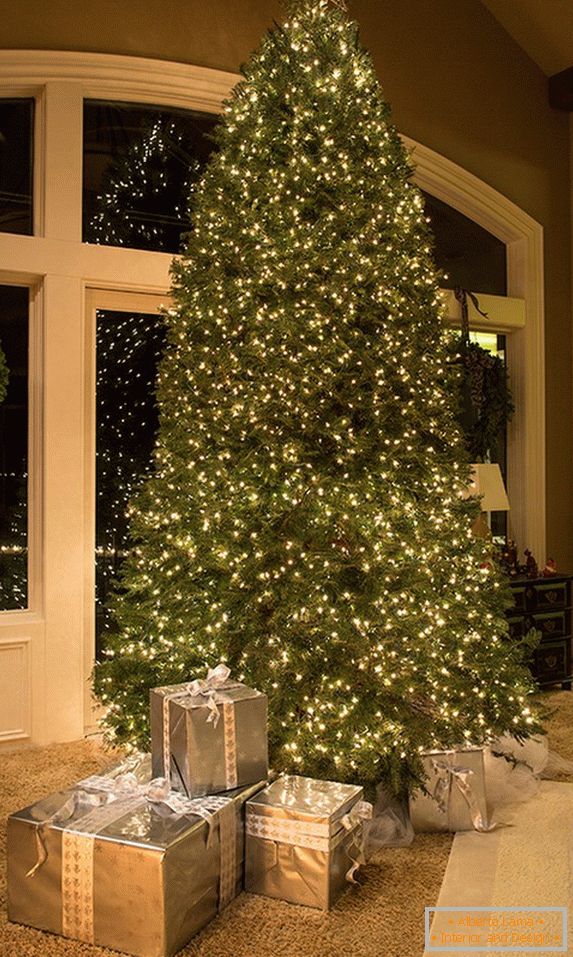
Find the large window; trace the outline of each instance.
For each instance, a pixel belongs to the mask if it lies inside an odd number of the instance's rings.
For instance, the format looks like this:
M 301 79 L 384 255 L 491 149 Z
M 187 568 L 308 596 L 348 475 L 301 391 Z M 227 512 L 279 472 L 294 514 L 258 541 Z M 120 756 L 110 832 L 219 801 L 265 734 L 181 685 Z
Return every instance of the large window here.
M 0 99 L 0 231 L 31 235 L 33 231 L 32 184 L 33 180 L 33 148 L 34 100 L 30 98 Z
M 87 100 L 83 110 L 83 239 L 89 243 L 177 253 L 184 233 L 189 229 L 189 206 L 194 189 L 214 144 L 211 134 L 217 117 L 202 113 L 104 101 Z M 96 426 L 96 655 L 104 651 L 106 631 L 114 627 L 108 606 L 129 544 L 126 510 L 134 490 L 150 470 L 157 418 L 154 396 L 156 369 L 163 345 L 163 327 L 158 316 L 97 309 L 96 316 L 97 419 Z M 506 249 L 503 243 L 456 210 L 432 196 L 425 193 L 426 210 L 434 237 L 436 261 L 443 274 L 443 285 L 503 295 L 506 291 Z M 480 343 L 505 358 L 504 338 L 492 334 Z M 499 461 L 506 475 L 505 439 L 491 454 L 492 461 Z M 499 514 L 492 519 L 497 535 L 505 533 L 507 516 Z
M 162 252 L 179 252 L 184 234 L 190 229 L 189 207 L 197 180 L 215 144 L 210 135 L 217 120 L 215 115 L 195 111 L 163 109 L 147 105 L 87 100 L 83 109 L 83 242 Z M 105 633 L 114 626 L 109 609 L 110 594 L 117 585 L 123 558 L 129 545 L 126 511 L 134 490 L 150 470 L 157 420 L 154 394 L 157 366 L 164 343 L 164 325 L 157 315 L 101 309 L 96 310 L 96 656 L 100 656 L 105 646 Z
M 0 561 L 0 610 L 25 609 L 28 602 L 27 545 L 28 449 L 28 288 L 0 285 Z

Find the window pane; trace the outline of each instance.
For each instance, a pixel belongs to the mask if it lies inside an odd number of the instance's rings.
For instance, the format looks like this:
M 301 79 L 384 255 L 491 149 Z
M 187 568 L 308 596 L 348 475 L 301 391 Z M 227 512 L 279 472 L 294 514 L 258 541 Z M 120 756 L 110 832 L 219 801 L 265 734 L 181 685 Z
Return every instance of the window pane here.
M 216 116 L 190 111 L 164 110 L 137 105 L 87 101 L 84 105 L 84 164 L 83 241 L 94 243 L 176 253 L 181 248 L 181 235 L 189 230 L 188 209 L 190 194 L 214 145 L 209 137 L 217 120 Z
M 136 314 L 99 309 L 96 314 L 96 366 L 97 370 L 96 427 L 96 655 L 101 656 L 104 631 L 114 625 L 105 606 L 120 569 L 127 546 L 128 523 L 126 519 L 126 508 L 136 485 L 150 470 L 158 418 L 154 392 L 157 367 L 164 346 L 165 331 L 162 318 L 155 314 Z
M 460 287 L 470 291 L 496 295 L 507 295 L 506 260 L 506 248 L 503 242 L 447 204 L 424 192 L 425 208 L 435 240 L 435 263 L 444 275 L 439 284 L 445 288 Z
M 29 294 L 27 288 L 0 285 L 0 346 L 2 350 L 0 357 L 0 610 L 25 609 L 28 602 L 27 539 L 28 417 L 28 307 Z
M 33 229 L 32 187 L 33 171 L 33 137 L 34 103 L 33 99 L 0 99 L 0 231 L 5 232 L 32 235 Z
M 496 448 L 490 450 L 490 458 L 491 462 L 499 464 L 506 488 L 508 487 L 507 458 L 507 425 L 499 439 Z M 491 516 L 491 528 L 493 537 L 502 542 L 506 542 L 508 526 L 508 512 L 493 512 Z M 483 348 L 487 348 L 501 359 L 507 368 L 506 335 L 496 335 L 496 348 L 481 343 Z

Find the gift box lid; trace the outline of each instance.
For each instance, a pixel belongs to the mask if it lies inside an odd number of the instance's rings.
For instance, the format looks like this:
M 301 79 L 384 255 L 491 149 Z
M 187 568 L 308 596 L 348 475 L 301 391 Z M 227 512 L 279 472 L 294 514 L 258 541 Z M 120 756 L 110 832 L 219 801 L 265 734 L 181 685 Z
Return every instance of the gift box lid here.
M 35 825 L 46 825 L 56 830 L 74 830 L 74 824 L 78 824 L 78 830 L 85 831 L 87 814 L 90 822 L 89 832 L 96 834 L 98 839 L 145 847 L 153 850 L 164 851 L 178 841 L 189 835 L 190 831 L 204 828 L 206 834 L 209 826 L 204 817 L 191 813 L 175 813 L 165 804 L 132 797 L 113 799 L 107 794 L 89 787 L 89 779 L 70 788 L 62 790 L 10 815 L 11 819 Z M 226 792 L 224 797 L 240 805 L 265 785 L 263 781 L 247 787 L 242 787 Z
M 247 813 L 317 824 L 329 823 L 333 829 L 341 819 L 363 795 L 363 789 L 359 786 L 326 781 L 293 775 L 283 775 L 253 797 L 247 803 Z
M 457 746 L 427 749 L 421 752 L 421 757 L 430 756 L 452 756 L 456 754 L 483 752 L 485 745 L 473 745 L 469 743 L 464 743 Z
M 266 695 L 239 682 L 229 681 L 207 692 L 194 695 L 189 691 L 189 683 L 184 684 L 160 687 L 151 690 L 151 695 L 156 694 L 162 697 L 168 696 L 178 696 L 173 703 L 182 708 L 189 709 L 204 706 L 206 694 L 213 695 L 215 702 L 219 704 L 226 700 L 236 702 L 258 698 L 266 698 Z

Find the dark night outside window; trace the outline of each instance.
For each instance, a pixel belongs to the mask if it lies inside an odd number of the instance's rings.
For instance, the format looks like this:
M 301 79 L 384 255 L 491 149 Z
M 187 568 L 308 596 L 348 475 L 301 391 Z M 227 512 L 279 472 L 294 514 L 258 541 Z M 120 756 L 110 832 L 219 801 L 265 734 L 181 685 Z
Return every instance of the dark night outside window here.
M 29 292 L 28 288 L 0 285 L 0 344 L 4 353 L 9 376 L 6 396 L 0 404 L 0 610 L 25 609 L 28 603 L 27 506 L 28 450 L 28 313 Z
M 425 208 L 434 238 L 434 257 L 437 267 L 443 274 L 440 278 L 440 286 L 451 289 L 458 287 L 477 293 L 505 296 L 507 292 L 506 247 L 502 241 L 452 207 L 424 192 Z
M 33 208 L 32 201 L 34 100 L 27 98 L 23 99 L 0 99 L 0 232 L 33 235 Z
M 106 606 L 129 544 L 126 508 L 138 483 L 151 471 L 154 442 L 158 424 L 158 416 L 154 392 L 157 367 L 165 342 L 165 330 L 162 318 L 158 315 L 100 310 L 96 313 L 96 625 L 96 655 L 101 656 L 103 632 L 114 625 L 110 613 Z
M 218 118 L 210 114 L 137 105 L 87 100 L 84 104 L 83 242 L 176 253 L 180 251 L 182 235 L 189 230 L 188 208 L 190 196 L 214 144 L 209 137 Z

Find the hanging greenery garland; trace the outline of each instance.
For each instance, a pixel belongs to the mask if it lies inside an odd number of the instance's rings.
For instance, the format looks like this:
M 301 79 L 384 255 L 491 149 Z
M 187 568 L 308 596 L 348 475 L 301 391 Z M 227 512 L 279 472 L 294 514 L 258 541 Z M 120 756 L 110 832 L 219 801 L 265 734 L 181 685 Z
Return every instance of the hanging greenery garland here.
M 0 342 L 0 405 L 5 399 L 7 394 L 9 378 L 9 371 L 5 354 Z
M 506 368 L 502 360 L 481 347 L 476 342 L 469 342 L 462 361 L 469 388 L 471 402 L 474 413 L 473 421 L 466 431 L 466 440 L 472 461 L 483 461 L 497 445 L 514 410 Z
M 461 371 L 459 379 L 459 423 L 466 440 L 466 446 L 472 462 L 485 461 L 503 437 L 505 428 L 514 411 L 506 366 L 500 357 L 491 353 L 469 338 L 467 297 L 469 296 L 477 310 L 484 315 L 475 297 L 464 290 L 456 290 L 456 297 L 462 306 L 462 326 L 461 335 L 452 341 L 452 351 Z

